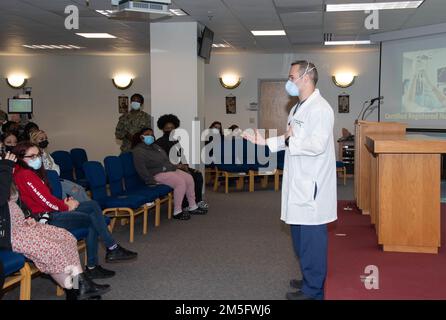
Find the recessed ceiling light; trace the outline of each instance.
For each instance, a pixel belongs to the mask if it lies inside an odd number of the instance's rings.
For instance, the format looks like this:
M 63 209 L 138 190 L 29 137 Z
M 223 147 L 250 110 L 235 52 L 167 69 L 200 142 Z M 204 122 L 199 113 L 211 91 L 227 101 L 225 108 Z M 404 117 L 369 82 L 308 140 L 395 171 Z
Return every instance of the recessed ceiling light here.
M 111 16 L 114 11 L 112 10 L 95 10 L 96 12 L 106 16 L 108 17 Z
M 398 2 L 394 1 L 390 2 L 368 3 L 361 3 L 339 4 L 326 4 L 326 12 L 357 11 L 378 10 L 401 9 L 409 9 L 418 8 L 425 0 L 418 0 L 416 1 L 402 1 Z
M 212 47 L 217 48 L 229 48 L 230 46 L 226 44 L 213 44 Z
M 89 38 L 96 38 L 94 39 L 103 38 L 116 38 L 116 36 L 114 36 L 108 33 L 75 33 L 78 35 L 82 37 Z
M 368 40 L 360 40 L 358 41 L 325 41 L 325 45 L 329 46 L 344 45 L 370 45 L 372 41 Z
M 181 9 L 169 9 L 169 11 L 173 14 L 177 16 L 184 16 L 189 15 Z
M 73 50 L 71 49 L 82 49 L 82 47 L 73 45 L 21 45 L 24 47 L 31 49 L 47 49 L 51 50 L 58 49 L 60 50 L 65 49 Z
M 254 36 L 285 36 L 286 34 L 284 30 L 259 30 L 255 31 L 251 31 Z

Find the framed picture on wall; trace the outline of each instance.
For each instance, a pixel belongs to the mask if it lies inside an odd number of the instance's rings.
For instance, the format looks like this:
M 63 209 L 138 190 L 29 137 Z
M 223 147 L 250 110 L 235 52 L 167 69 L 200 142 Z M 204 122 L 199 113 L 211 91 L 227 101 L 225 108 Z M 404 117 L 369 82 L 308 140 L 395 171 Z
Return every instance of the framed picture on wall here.
M 226 99 L 226 114 L 236 114 L 236 97 L 234 96 L 227 96 Z
M 346 94 L 342 94 L 338 96 L 338 112 L 341 113 L 349 113 L 349 100 L 350 96 Z
M 122 114 L 127 113 L 129 108 L 129 97 L 124 95 L 120 96 L 118 98 L 119 113 Z

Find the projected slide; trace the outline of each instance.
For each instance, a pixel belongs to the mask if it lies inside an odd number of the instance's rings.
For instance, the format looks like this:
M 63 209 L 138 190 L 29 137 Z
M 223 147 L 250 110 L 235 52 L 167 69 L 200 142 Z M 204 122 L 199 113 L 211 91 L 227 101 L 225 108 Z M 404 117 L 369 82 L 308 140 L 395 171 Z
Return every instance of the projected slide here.
M 408 52 L 403 53 L 402 83 L 403 87 L 402 104 L 401 113 L 442 113 L 446 112 L 446 48 L 436 49 Z

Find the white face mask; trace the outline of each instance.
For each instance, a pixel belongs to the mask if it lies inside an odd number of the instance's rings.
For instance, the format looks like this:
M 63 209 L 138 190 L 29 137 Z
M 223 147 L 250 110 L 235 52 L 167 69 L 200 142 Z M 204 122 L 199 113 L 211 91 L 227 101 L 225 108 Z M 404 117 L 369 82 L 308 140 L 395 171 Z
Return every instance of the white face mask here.
M 139 110 L 141 108 L 141 104 L 139 102 L 133 101 L 131 103 L 131 108 L 134 110 Z
M 296 81 L 302 79 L 306 74 L 316 68 L 313 68 L 309 69 L 309 64 L 308 64 L 304 73 L 298 78 L 294 80 L 294 82 L 290 80 L 287 81 L 285 88 L 287 92 L 290 96 L 296 97 L 300 95 L 300 91 L 301 91 L 299 87 L 295 82 Z

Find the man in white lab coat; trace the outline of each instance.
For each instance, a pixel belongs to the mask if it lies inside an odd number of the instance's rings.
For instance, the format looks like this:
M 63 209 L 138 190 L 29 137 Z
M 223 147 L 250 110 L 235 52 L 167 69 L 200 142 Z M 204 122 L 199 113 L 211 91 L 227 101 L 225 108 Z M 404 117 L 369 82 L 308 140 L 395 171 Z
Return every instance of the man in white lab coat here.
M 244 137 L 254 143 L 262 145 L 267 145 L 272 152 L 285 150 L 285 161 L 283 174 L 282 193 L 281 220 L 290 225 L 295 253 L 298 257 L 303 280 L 291 280 L 290 285 L 298 292 L 289 292 L 286 297 L 290 300 L 324 299 L 324 286 L 327 270 L 327 224 L 337 219 L 336 162 L 333 134 L 334 118 L 333 109 L 316 88 L 318 73 L 314 64 L 306 61 L 295 61 L 291 66 L 286 89 L 290 96 L 298 96 L 300 102 L 291 109 L 287 124 L 287 133 L 283 136 L 266 139 L 257 131 L 255 135 L 245 133 Z

